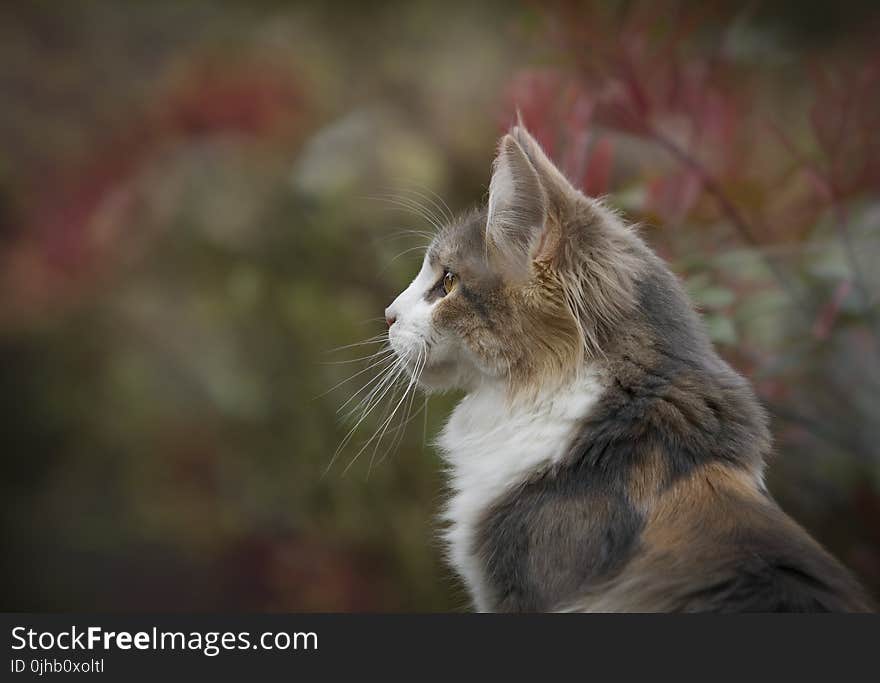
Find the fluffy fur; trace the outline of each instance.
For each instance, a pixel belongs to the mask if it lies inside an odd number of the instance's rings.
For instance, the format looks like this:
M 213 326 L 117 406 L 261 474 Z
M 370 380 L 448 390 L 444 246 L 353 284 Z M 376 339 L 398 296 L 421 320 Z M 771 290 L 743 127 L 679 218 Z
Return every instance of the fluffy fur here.
M 451 494 L 444 515 L 450 562 L 464 580 L 478 609 L 489 611 L 860 611 L 870 609 L 866 596 L 845 569 L 778 508 L 763 486 L 763 466 L 771 447 L 766 418 L 749 385 L 717 355 L 677 279 L 630 228 L 605 207 L 575 190 L 521 126 L 501 139 L 486 210 L 469 213 L 442 229 L 428 249 L 420 274 L 387 310 L 391 345 L 402 360 L 419 369 L 425 389 L 461 388 L 466 391 L 438 441 L 448 462 Z
M 503 390 L 496 386 L 486 385 L 463 399 L 455 409 L 439 439 L 439 445 L 447 455 L 452 494 L 444 512 L 444 519 L 447 523 L 445 534 L 452 563 L 467 582 L 478 610 L 489 610 L 493 603 L 482 564 L 472 550 L 476 545 L 486 511 L 486 501 L 496 501 L 527 479 L 536 471 L 552 465 L 563 459 L 584 415 L 590 412 L 602 393 L 596 374 L 584 372 L 577 381 L 559 391 L 525 404 L 509 402 Z

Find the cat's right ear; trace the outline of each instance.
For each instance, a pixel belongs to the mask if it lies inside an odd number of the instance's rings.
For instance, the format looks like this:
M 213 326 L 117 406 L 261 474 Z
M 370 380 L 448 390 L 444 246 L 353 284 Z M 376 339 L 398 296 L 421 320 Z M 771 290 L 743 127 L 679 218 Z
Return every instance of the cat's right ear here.
M 503 137 L 500 143 L 490 184 L 487 213 L 486 236 L 487 250 L 491 257 L 501 260 L 505 267 L 522 273 L 527 272 L 529 262 L 542 236 L 547 218 L 548 198 L 533 165 L 517 140 L 509 134 Z

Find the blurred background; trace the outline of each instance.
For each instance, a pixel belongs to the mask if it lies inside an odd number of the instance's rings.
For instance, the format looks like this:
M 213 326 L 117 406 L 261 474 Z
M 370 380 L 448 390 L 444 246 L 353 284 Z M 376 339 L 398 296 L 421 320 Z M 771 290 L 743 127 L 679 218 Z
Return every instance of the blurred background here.
M 429 443 L 456 397 L 431 398 L 391 450 L 354 457 L 382 419 L 371 415 L 333 460 L 350 427 L 336 412 L 372 373 L 342 381 L 362 369 L 371 345 L 341 348 L 382 332 L 381 311 L 419 268 L 421 235 L 440 211 L 434 192 L 458 212 L 485 196 L 494 144 L 518 110 L 575 184 L 623 209 L 685 281 L 724 357 L 752 379 L 773 420 L 777 451 L 769 470 L 769 488 L 790 512 L 880 595 L 880 52 L 876 3 L 837 2 L 327 3 L 129 0 L 64 2 L 3 2 L 0 17 L 0 473 L 4 610 L 425 611 L 466 609 L 466 595 L 443 564 L 434 521 L 442 496 L 441 463 Z

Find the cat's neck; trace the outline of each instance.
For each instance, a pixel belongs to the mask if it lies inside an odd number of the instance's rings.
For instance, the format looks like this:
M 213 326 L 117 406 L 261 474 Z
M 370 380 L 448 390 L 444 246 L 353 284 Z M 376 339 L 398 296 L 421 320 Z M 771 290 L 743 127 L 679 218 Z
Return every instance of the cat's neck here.
M 479 521 L 491 507 L 508 492 L 542 470 L 551 467 L 565 457 L 581 424 L 598 401 L 603 391 L 600 375 L 595 369 L 586 369 L 569 383 L 552 391 L 539 392 L 529 400 L 511 400 L 504 385 L 487 383 L 472 391 L 455 408 L 438 441 L 449 467 L 451 496 L 442 518 L 448 524 L 445 533 L 451 562 L 471 588 L 480 609 L 482 570 L 474 552 L 474 534 Z
M 597 402 L 603 391 L 602 377 L 596 369 L 584 368 L 572 381 L 554 390 L 546 389 L 529 398 L 512 399 L 503 384 L 486 383 L 470 393 L 457 405 L 440 435 L 438 443 L 452 469 L 453 488 L 465 488 L 482 480 L 488 486 L 480 486 L 486 502 L 491 502 L 491 494 L 515 484 L 519 478 L 531 475 L 534 470 L 554 463 L 564 456 L 578 427 Z
M 554 422 L 578 420 L 584 417 L 602 392 L 602 376 L 597 368 L 585 366 L 581 371 L 566 382 L 550 385 L 530 391 L 526 390 L 512 390 L 506 382 L 488 380 L 474 387 L 457 406 L 449 423 L 470 433 L 486 432 L 502 426 L 508 429 L 512 423 L 533 424 L 541 419 Z

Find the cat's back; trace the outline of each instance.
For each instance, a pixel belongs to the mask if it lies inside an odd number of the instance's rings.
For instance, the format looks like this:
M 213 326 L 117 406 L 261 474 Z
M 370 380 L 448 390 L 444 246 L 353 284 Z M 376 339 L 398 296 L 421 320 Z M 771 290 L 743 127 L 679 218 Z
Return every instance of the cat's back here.
M 865 612 L 873 609 L 869 598 L 848 571 L 778 507 L 766 492 L 753 486 L 745 474 L 722 465 L 712 465 L 678 482 L 660 497 L 647 517 L 639 541 L 639 550 L 619 574 L 588 591 L 573 607 L 579 611 L 698 612 Z
M 692 612 L 784 612 L 871 611 L 870 602 L 853 576 L 774 503 L 748 469 L 717 461 L 697 468 L 660 487 L 654 487 L 651 458 L 639 458 L 644 468 L 632 469 L 627 477 L 600 461 L 574 460 L 550 468 L 528 480 L 495 502 L 475 524 L 472 542 L 480 579 L 482 608 L 497 611 Z

